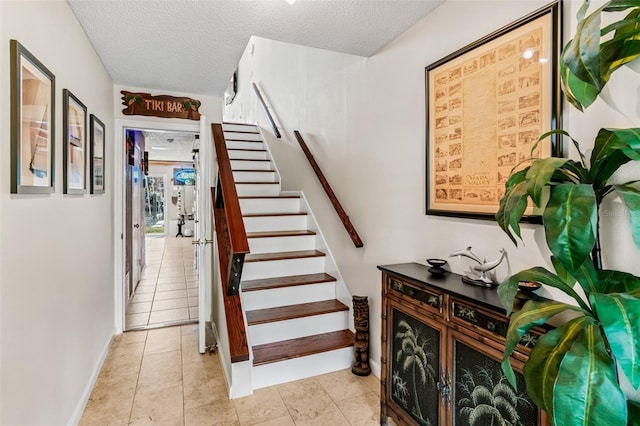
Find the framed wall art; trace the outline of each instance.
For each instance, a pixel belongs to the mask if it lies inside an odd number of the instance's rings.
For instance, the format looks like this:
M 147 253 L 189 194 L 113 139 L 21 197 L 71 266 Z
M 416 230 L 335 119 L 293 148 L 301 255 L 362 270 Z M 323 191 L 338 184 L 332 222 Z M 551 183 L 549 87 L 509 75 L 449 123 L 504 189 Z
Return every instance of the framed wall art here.
M 90 161 L 89 159 L 90 191 L 91 194 L 101 194 L 105 192 L 104 180 L 105 134 L 105 126 L 95 115 L 91 114 L 90 117 Z
M 560 127 L 561 104 L 558 71 L 560 12 L 559 4 L 555 2 L 426 67 L 427 155 L 426 188 L 426 214 L 488 219 L 493 219 L 505 190 L 505 182 L 512 171 L 532 157 L 562 156 L 562 149 L 559 139 L 551 138 L 541 142 L 532 154 L 531 149 L 543 133 Z M 539 221 L 540 217 L 530 205 L 522 220 Z
M 55 187 L 55 76 L 34 56 L 16 40 L 10 42 L 11 141 L 11 193 L 54 193 Z
M 82 194 L 86 193 L 86 162 L 87 140 L 86 136 L 87 114 L 87 109 L 85 105 L 67 89 L 63 89 L 63 173 L 64 177 L 63 192 L 66 194 Z

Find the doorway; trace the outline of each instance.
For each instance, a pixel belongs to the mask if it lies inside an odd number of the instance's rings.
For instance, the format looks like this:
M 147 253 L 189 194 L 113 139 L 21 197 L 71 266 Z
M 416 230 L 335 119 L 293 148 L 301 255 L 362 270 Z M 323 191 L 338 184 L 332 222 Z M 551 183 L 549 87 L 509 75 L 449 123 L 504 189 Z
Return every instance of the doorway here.
M 188 172 L 195 173 L 193 150 L 199 133 L 191 131 L 177 131 L 125 128 L 125 159 L 124 163 L 125 197 L 125 263 L 124 330 L 142 329 L 197 322 L 199 318 L 199 291 L 198 268 L 195 253 L 197 246 L 192 244 L 195 204 L 193 187 L 195 179 L 184 179 Z

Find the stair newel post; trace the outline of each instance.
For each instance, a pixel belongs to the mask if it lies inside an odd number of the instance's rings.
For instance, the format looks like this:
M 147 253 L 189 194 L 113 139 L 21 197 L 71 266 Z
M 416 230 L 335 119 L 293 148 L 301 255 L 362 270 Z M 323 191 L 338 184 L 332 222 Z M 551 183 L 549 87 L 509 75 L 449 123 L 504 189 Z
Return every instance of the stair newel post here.
M 371 370 L 369 364 L 369 309 L 367 296 L 353 296 L 353 305 L 355 333 L 354 354 L 354 361 L 352 367 L 352 373 L 361 376 L 366 376 L 370 374 Z

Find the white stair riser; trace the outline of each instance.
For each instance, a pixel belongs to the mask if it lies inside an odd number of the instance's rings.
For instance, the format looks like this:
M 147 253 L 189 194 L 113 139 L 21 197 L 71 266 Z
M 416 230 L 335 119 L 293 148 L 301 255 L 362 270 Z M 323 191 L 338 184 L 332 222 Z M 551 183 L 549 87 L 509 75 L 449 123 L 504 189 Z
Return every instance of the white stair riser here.
M 299 212 L 300 204 L 300 200 L 297 198 L 260 198 L 256 199 L 240 199 L 240 206 L 243 214 L 266 213 L 295 213 Z
M 248 327 L 251 345 L 253 346 L 280 341 L 335 331 L 343 330 L 348 328 L 348 311 L 342 311 L 318 315 L 275 322 L 253 325 Z
M 268 159 L 266 151 L 254 150 L 228 150 L 228 153 L 230 160 L 239 159 Z
M 236 184 L 236 191 L 238 196 L 276 196 L 280 194 L 280 183 L 256 184 L 241 184 Z
M 230 160 L 232 170 L 272 170 L 271 161 L 256 161 L 234 160 Z
M 245 311 L 252 310 L 262 309 L 306 303 L 316 302 L 326 300 L 335 299 L 336 295 L 335 282 L 331 282 L 319 283 L 264 290 L 248 291 L 242 292 L 242 304 Z
M 233 174 L 234 180 L 236 183 L 243 182 L 272 182 L 276 180 L 276 175 L 274 171 L 266 172 L 244 171 L 234 171 Z
M 307 215 L 292 215 L 290 216 L 274 216 L 252 217 L 245 217 L 244 220 L 245 228 L 246 232 L 263 232 L 276 231 L 299 230 L 303 230 L 307 229 Z
M 277 362 L 255 366 L 252 371 L 252 385 L 253 389 L 257 389 L 310 377 L 316 376 L 348 368 L 350 368 L 353 358 L 353 347 L 344 348 L 303 357 Z
M 254 149 L 258 150 L 261 149 L 266 149 L 264 143 L 260 142 L 255 142 L 237 141 L 231 140 L 226 142 L 227 149 Z
M 251 262 L 245 262 L 242 274 L 242 279 L 248 280 L 272 278 L 284 276 L 310 274 L 319 273 L 324 272 L 325 260 L 323 256 L 318 257 L 269 261 Z
M 224 131 L 224 135 L 226 140 L 262 140 L 261 134 L 251 133 L 241 133 L 240 131 L 236 132 L 228 131 Z M 253 129 L 246 129 L 243 131 L 253 131 Z
M 252 253 L 258 253 L 279 252 L 292 251 L 311 250 L 315 249 L 316 237 L 315 235 L 303 235 L 301 236 L 272 237 L 248 238 L 250 251 Z
M 257 126 L 255 125 L 239 125 L 228 123 L 223 123 L 222 125 L 224 133 L 225 132 L 258 132 L 259 130 Z

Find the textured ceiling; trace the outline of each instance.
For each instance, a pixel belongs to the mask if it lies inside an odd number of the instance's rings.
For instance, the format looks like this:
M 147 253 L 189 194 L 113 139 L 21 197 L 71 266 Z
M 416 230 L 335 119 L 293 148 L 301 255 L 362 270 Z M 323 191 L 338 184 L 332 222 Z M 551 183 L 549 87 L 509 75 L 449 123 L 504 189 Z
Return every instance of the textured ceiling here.
M 116 84 L 180 92 L 221 96 L 251 36 L 255 36 L 302 45 L 362 56 L 370 56 L 445 0 L 299 0 L 292 5 L 280 0 L 67 0 Z
M 195 133 L 187 132 L 173 132 L 149 130 L 142 130 L 145 137 L 145 150 L 149 152 L 149 160 L 154 161 L 184 161 L 189 162 L 193 160 L 193 149 L 196 141 L 195 137 Z

